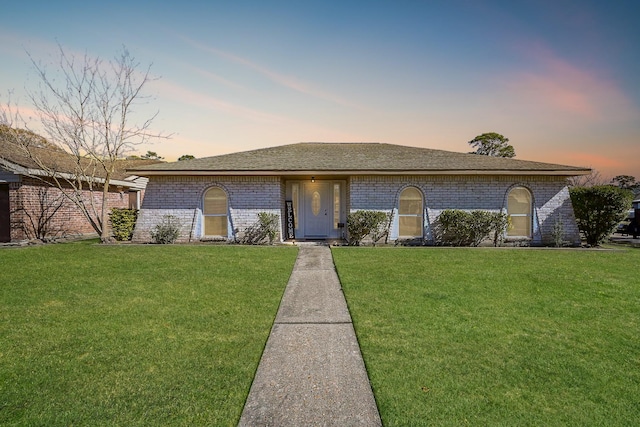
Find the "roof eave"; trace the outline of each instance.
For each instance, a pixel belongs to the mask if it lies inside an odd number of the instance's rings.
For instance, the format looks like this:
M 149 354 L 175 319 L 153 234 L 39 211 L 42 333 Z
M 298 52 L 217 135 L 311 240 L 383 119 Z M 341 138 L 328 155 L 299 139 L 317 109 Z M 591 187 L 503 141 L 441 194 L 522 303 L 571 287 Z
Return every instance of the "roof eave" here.
M 17 164 L 1 159 L 0 160 L 0 165 L 4 166 L 14 174 L 34 177 L 47 178 L 47 177 L 52 178 L 56 177 L 66 180 L 76 180 L 76 176 L 72 174 L 59 172 L 53 173 L 39 169 L 31 168 L 27 168 Z M 144 183 L 122 180 L 110 179 L 110 185 L 118 187 L 125 187 L 134 190 L 144 190 L 146 186 Z M 98 177 L 93 177 L 91 181 L 98 183 L 103 184 L 106 179 Z M 85 178 L 83 181 L 87 181 Z
M 497 169 L 493 170 L 475 169 L 451 169 L 429 170 L 310 170 L 150 170 L 132 169 L 127 172 L 141 176 L 239 176 L 272 176 L 323 175 L 392 175 L 396 176 L 401 175 L 476 175 L 541 176 L 576 176 L 587 175 L 592 171 L 589 169 L 580 169 L 572 170 L 562 169 L 540 170 L 517 170 Z

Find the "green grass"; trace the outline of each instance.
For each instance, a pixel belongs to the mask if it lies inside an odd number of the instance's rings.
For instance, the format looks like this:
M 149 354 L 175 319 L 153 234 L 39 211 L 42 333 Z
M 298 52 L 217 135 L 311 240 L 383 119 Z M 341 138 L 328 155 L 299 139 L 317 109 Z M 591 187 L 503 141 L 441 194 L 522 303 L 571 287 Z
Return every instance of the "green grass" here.
M 181 425 L 236 425 L 296 256 L 295 248 L 236 247 L 226 246 L 107 246 L 83 243 L 0 250 L 0 425 L 90 426 Z
M 615 251 L 526 250 L 440 248 L 334 248 L 333 252 L 383 422 L 386 426 L 451 425 L 553 426 L 558 425 L 636 425 L 640 419 L 640 280 L 638 276 L 640 250 Z

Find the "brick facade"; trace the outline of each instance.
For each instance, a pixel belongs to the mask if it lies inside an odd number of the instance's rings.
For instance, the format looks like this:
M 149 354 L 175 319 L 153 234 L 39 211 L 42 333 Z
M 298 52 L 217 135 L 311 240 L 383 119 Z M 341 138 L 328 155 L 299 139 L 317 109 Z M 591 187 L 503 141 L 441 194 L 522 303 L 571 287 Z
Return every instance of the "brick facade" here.
M 398 238 L 397 208 L 400 194 L 407 186 L 414 186 L 421 191 L 425 202 L 424 223 L 425 227 L 424 234 L 426 243 L 434 244 L 433 225 L 442 211 L 448 209 L 501 211 L 506 212 L 507 197 L 510 190 L 518 186 L 527 188 L 533 196 L 533 234 L 531 243 L 536 245 L 549 244 L 553 242 L 552 231 L 557 220 L 562 222 L 566 241 L 579 246 L 580 240 L 567 185 L 566 178 L 549 176 L 506 176 L 466 175 L 464 176 L 353 176 L 350 181 L 350 212 L 361 210 L 377 210 L 393 213 L 393 218 L 390 234 L 391 241 Z
M 179 242 L 200 241 L 203 237 L 203 220 L 202 214 L 204 193 L 208 189 L 215 186 L 224 190 L 227 196 L 229 213 L 228 240 L 233 240 L 247 228 L 258 221 L 258 213 L 263 212 L 273 213 L 280 216 L 284 205 L 282 183 L 279 177 L 258 177 L 213 176 L 208 177 L 194 176 L 161 176 L 150 177 L 134 233 L 133 242 L 151 242 L 151 232 L 166 214 L 177 218 L 180 224 Z M 280 226 L 279 235 L 283 234 Z
M 36 228 L 40 228 L 47 238 L 89 235 L 95 234 L 95 231 L 88 220 L 77 206 L 62 195 L 62 190 L 47 184 L 38 179 L 22 176 L 19 182 L 10 182 L 9 187 L 11 232 L 11 242 L 18 242 L 37 238 Z M 129 195 L 114 188 L 109 194 L 108 207 L 129 208 Z M 95 208 L 100 211 L 102 203 L 102 191 L 94 192 L 84 191 L 83 195 L 88 202 L 92 196 Z
M 433 175 L 429 176 L 418 175 L 396 176 L 372 175 L 347 177 L 346 202 L 349 212 L 360 210 L 379 210 L 394 214 L 389 237 L 393 240 L 398 238 L 397 208 L 399 195 L 407 186 L 414 186 L 420 190 L 424 198 L 424 244 L 434 244 L 433 225 L 440 213 L 446 209 L 505 211 L 509 191 L 516 186 L 528 188 L 533 197 L 533 235 L 531 243 L 539 245 L 552 243 L 552 231 L 556 222 L 562 221 L 566 241 L 578 246 L 580 240 L 565 177 L 543 176 Z M 284 208 L 285 180 L 280 177 L 268 176 L 152 176 L 149 182 L 134 234 L 134 241 L 147 242 L 151 240 L 150 233 L 166 214 L 178 217 L 181 227 L 178 242 L 199 241 L 203 236 L 202 202 L 205 191 L 214 185 L 221 188 L 227 193 L 229 214 L 229 230 L 228 239 L 232 240 L 246 228 L 256 223 L 258 212 L 273 212 L 282 218 Z

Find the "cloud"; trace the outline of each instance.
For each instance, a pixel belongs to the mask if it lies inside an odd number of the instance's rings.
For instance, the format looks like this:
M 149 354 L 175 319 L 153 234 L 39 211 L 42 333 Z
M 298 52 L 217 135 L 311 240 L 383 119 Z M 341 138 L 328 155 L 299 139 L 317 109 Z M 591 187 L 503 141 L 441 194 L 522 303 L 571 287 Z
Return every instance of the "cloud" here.
M 344 135 L 343 133 L 312 124 L 301 121 L 294 120 L 288 117 L 269 113 L 231 103 L 190 89 L 165 79 L 161 79 L 150 83 L 158 93 L 159 98 L 168 98 L 193 107 L 199 109 L 214 109 L 240 118 L 244 120 L 260 124 L 277 125 L 278 128 L 285 129 L 298 129 L 323 130 L 323 134 L 329 133 L 339 135 Z
M 242 90 L 246 90 L 246 87 L 234 82 L 227 79 L 219 75 L 203 69 L 196 67 L 189 66 L 190 69 L 196 73 L 201 75 L 208 79 L 213 80 L 226 86 L 230 88 Z
M 163 79 L 152 82 L 153 87 L 159 91 L 161 97 L 167 97 L 198 108 L 214 109 L 240 117 L 246 120 L 257 122 L 271 122 L 282 123 L 287 121 L 287 118 L 237 105 L 222 100 L 184 87 L 165 79 Z
M 178 36 L 183 40 L 195 48 L 213 54 L 226 60 L 246 67 L 266 77 L 275 83 L 281 86 L 309 96 L 343 106 L 360 110 L 365 110 L 366 108 L 351 102 L 338 95 L 318 89 L 311 84 L 303 81 L 295 77 L 278 73 L 263 66 L 255 63 L 247 59 L 219 49 L 210 46 L 206 46 L 200 43 L 183 36 Z
M 636 160 L 640 154 L 640 147 L 636 148 L 634 145 L 626 144 L 626 147 L 612 147 L 609 145 L 600 150 L 585 151 L 578 149 L 571 151 L 562 151 L 549 154 L 549 159 L 545 160 L 568 164 L 578 165 L 591 168 L 601 173 L 606 177 L 610 177 L 621 174 L 628 174 L 636 177 L 640 176 L 640 166 Z
M 60 61 L 60 47 L 68 57 L 82 58 L 86 55 L 90 57 L 86 51 L 80 51 L 57 40 L 54 42 L 37 37 L 27 36 L 19 33 L 0 30 L 0 55 L 4 56 L 9 56 L 23 60 L 28 64 L 31 58 L 35 63 L 39 64 L 57 66 Z
M 638 109 L 633 102 L 614 81 L 593 71 L 574 64 L 560 57 L 545 46 L 535 45 L 529 45 L 522 49 L 531 63 L 528 70 L 516 72 L 505 78 L 509 92 L 525 103 L 548 109 L 551 114 L 559 113 L 593 121 L 626 120 L 638 116 Z
M 590 165 L 596 169 L 606 169 L 619 168 L 626 164 L 620 159 L 616 159 L 609 156 L 597 153 L 591 152 L 571 152 L 568 157 L 572 158 L 576 162 L 580 164 L 586 165 Z

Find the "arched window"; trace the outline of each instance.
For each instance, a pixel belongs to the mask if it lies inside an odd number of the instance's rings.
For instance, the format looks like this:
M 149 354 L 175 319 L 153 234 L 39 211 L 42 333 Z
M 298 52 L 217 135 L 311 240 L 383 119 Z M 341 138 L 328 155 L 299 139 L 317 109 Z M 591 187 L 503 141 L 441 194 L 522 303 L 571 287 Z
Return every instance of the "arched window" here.
M 399 200 L 398 217 L 399 215 L 399 237 L 422 237 L 423 233 L 423 198 L 421 193 L 416 187 L 408 187 L 401 192 Z
M 227 195 L 221 188 L 213 187 L 205 192 L 203 208 L 204 222 L 204 236 L 227 236 Z
M 520 237 L 531 237 L 532 231 L 532 196 L 528 189 L 521 187 L 515 187 L 509 192 L 507 204 L 507 213 L 510 219 L 510 226 L 507 232 L 507 236 Z

